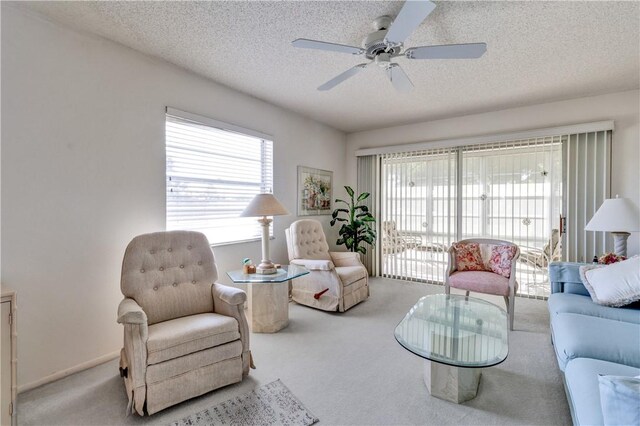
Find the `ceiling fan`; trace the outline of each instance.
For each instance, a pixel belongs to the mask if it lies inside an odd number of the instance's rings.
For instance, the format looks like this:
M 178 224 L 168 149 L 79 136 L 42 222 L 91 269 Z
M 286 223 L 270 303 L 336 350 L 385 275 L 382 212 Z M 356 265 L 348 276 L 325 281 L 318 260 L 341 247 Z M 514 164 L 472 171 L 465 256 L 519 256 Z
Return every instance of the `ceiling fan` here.
M 388 16 L 381 16 L 373 21 L 374 32 L 370 33 L 362 42 L 362 48 L 358 47 L 300 38 L 293 41 L 292 46 L 299 48 L 316 49 L 358 55 L 364 55 L 370 62 L 359 64 L 342 73 L 318 87 L 319 91 L 327 91 L 362 71 L 373 62 L 385 70 L 390 81 L 398 91 L 409 91 L 413 88 L 413 84 L 398 63 L 392 62 L 392 59 L 403 56 L 409 59 L 471 59 L 481 57 L 486 51 L 486 43 L 453 44 L 416 47 L 405 49 L 403 43 L 408 37 L 437 6 L 432 2 L 427 0 L 407 0 L 394 21 Z

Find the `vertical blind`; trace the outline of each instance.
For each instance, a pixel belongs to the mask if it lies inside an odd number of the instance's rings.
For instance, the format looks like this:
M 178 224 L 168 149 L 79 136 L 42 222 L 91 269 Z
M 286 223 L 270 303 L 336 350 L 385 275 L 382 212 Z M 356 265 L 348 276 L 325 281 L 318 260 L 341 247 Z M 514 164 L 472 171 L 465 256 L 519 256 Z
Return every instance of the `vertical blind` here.
M 452 242 L 465 238 L 486 237 L 512 241 L 520 246 L 521 256 L 517 270 L 520 295 L 544 299 L 549 293 L 547 270 L 549 262 L 557 260 L 589 261 L 594 254 L 608 250 L 611 244 L 602 233 L 585 232 L 584 227 L 604 200 L 609 196 L 611 131 L 605 131 L 562 135 L 407 152 L 378 154 L 380 165 L 379 215 L 380 219 L 380 263 L 383 276 L 413 280 L 442 283 L 447 262 L 446 252 Z
M 381 224 L 379 243 L 381 247 L 383 276 L 431 282 L 443 282 L 446 263 L 446 251 L 456 237 L 457 203 L 457 183 L 458 176 L 457 147 L 401 153 L 381 154 L 380 210 Z
M 520 295 L 543 298 L 548 296 L 550 290 L 547 271 L 550 261 L 561 259 L 561 245 L 559 239 L 562 196 L 562 143 L 567 137 L 559 135 L 547 137 L 462 147 L 462 205 L 461 238 L 487 237 L 515 242 L 520 248 L 521 254 L 516 270 Z
M 357 193 L 369 192 L 371 196 L 362 202 L 368 207 L 374 218 L 378 218 L 378 203 L 377 205 L 379 190 L 378 191 L 379 161 L 376 155 L 358 157 L 357 162 Z M 378 275 L 379 244 L 376 244 L 372 247 L 367 245 L 367 253 L 362 256 L 362 260 L 370 275 L 374 276 Z M 379 235 L 380 229 L 379 220 L 374 223 L 376 235 Z
M 168 230 L 196 230 L 204 233 L 212 244 L 230 243 L 261 237 L 261 229 L 255 218 L 240 218 L 240 214 L 256 194 L 270 192 L 273 185 L 273 141 L 240 132 L 230 125 L 224 129 L 224 124 L 215 122 L 218 126 L 210 125 L 214 121 L 192 115 L 179 116 L 172 111 L 166 114 L 166 226 Z
M 563 243 L 565 250 L 565 260 L 590 262 L 595 255 L 613 251 L 612 239 L 606 237 L 606 233 L 600 232 L 584 231 L 586 225 L 606 198 L 610 198 L 611 152 L 611 141 L 612 131 L 607 131 L 582 133 L 569 135 L 563 147 L 564 171 L 566 187 L 564 203 L 564 215 L 566 219 L 566 231 Z

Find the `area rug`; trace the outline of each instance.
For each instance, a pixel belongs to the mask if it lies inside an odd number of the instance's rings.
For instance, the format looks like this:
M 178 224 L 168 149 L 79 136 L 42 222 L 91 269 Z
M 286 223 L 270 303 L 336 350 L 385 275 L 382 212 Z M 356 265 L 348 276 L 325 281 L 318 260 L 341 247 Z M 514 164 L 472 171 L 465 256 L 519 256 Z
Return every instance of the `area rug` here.
M 282 382 L 278 379 L 246 394 L 232 398 L 222 403 L 171 423 L 171 426 L 247 425 L 272 425 L 295 426 L 306 426 L 311 425 L 319 421 L 289 390 Z

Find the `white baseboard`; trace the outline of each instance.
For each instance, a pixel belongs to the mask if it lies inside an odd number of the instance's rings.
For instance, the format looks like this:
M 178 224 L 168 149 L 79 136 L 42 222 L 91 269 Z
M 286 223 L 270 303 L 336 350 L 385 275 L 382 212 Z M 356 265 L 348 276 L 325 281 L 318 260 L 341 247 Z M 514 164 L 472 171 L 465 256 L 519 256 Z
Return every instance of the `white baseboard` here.
M 33 382 L 18 386 L 18 393 L 24 392 L 65 377 L 72 374 L 88 369 L 116 358 L 120 355 L 120 350 L 106 354 L 102 356 L 77 365 L 67 369 L 59 371 Z

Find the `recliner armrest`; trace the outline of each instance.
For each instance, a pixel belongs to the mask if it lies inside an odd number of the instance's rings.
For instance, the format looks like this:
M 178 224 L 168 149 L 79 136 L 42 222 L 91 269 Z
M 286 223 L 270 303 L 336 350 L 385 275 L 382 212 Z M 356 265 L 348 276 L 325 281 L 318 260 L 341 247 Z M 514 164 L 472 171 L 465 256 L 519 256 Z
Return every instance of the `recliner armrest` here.
M 329 260 L 323 260 L 301 259 L 294 259 L 289 262 L 292 264 L 302 266 L 312 271 L 330 271 L 334 269 L 334 263 Z
M 362 266 L 361 259 L 359 253 L 351 252 L 330 252 L 330 255 L 336 267 L 351 266 Z
M 212 292 L 214 297 L 219 299 L 228 304 L 233 306 L 243 304 L 247 299 L 246 293 L 242 290 L 234 287 L 223 285 L 218 283 L 214 283 L 212 287 Z M 215 303 L 214 308 L 215 310 Z
M 117 322 L 123 324 L 147 324 L 147 316 L 143 309 L 139 305 L 134 299 L 128 298 L 124 298 L 120 303 L 118 309 L 118 315 Z

